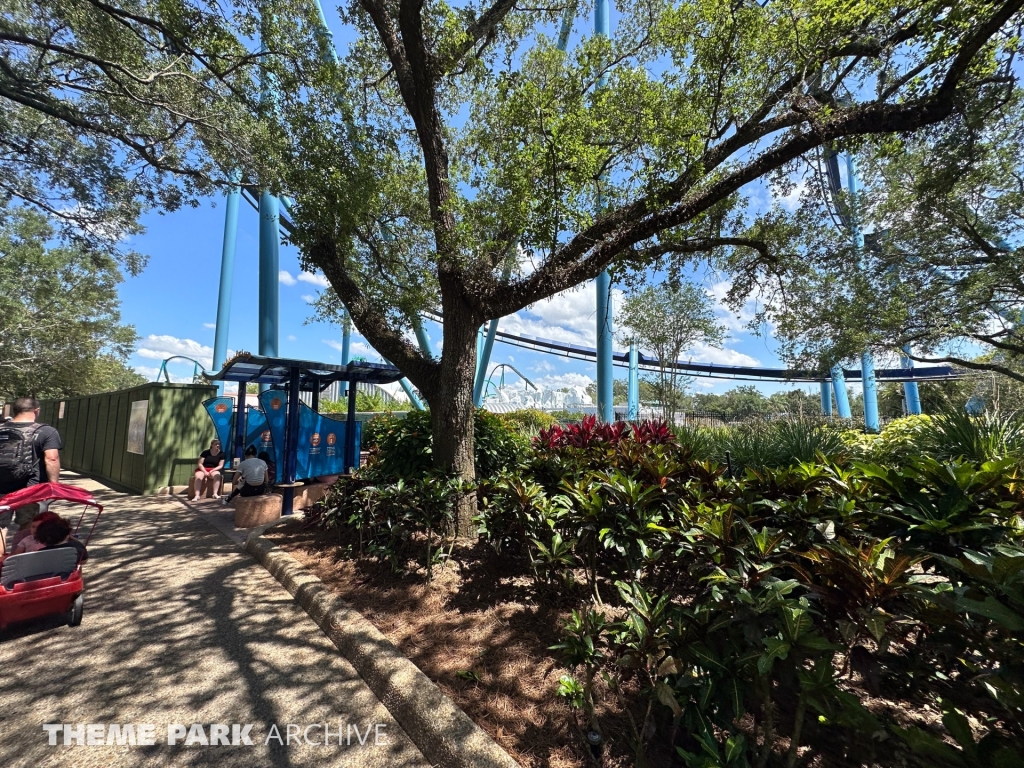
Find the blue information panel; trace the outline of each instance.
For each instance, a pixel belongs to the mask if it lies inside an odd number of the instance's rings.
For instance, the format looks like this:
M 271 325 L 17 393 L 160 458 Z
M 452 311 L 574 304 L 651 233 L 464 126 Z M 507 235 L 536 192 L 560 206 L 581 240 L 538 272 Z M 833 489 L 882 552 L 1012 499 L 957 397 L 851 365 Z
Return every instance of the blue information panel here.
M 282 390 L 267 390 L 259 394 L 259 399 L 271 438 L 273 447 L 272 455 L 276 468 L 275 483 L 283 482 L 285 469 L 284 451 L 287 420 L 287 392 Z
M 205 401 L 203 404 L 214 424 L 216 435 L 222 445 L 222 451 L 229 457 L 233 456 L 233 432 L 232 428 L 234 411 L 234 397 L 216 397 Z

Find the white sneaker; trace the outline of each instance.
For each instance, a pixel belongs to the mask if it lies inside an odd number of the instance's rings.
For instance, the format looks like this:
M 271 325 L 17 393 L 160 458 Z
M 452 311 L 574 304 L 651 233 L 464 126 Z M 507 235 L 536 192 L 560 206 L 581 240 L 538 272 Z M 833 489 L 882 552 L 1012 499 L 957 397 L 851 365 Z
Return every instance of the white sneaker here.
M 214 499 L 220 499 L 221 497 L 221 495 L 217 494 L 213 494 L 212 497 Z
M 197 493 L 191 500 L 195 502 L 200 501 L 200 497 Z

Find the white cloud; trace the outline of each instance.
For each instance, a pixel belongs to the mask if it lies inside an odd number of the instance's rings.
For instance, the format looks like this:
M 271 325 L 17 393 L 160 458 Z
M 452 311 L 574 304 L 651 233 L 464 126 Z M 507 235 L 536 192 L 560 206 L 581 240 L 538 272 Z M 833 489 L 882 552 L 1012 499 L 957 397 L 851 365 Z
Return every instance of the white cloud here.
M 207 329 L 216 329 L 216 323 L 203 323 L 203 327 Z
M 287 338 L 290 341 L 296 341 L 297 339 L 298 338 L 294 335 L 288 335 Z
M 573 373 L 563 373 L 565 374 L 547 375 L 533 380 L 534 384 L 541 390 L 559 390 L 563 388 L 577 386 L 585 388 L 595 380 L 585 374 Z
M 300 272 L 297 276 L 297 280 L 312 284 L 322 288 L 330 287 L 330 283 L 324 275 L 317 273 Z
M 304 301 L 310 304 L 315 303 L 317 297 L 313 295 L 309 294 L 303 294 L 301 297 Z
M 699 344 L 683 356 L 687 361 L 739 366 L 760 366 L 759 360 L 746 354 L 727 348 L 719 349 L 703 344 Z
M 162 360 L 175 355 L 185 356 L 196 360 L 205 368 L 209 370 L 212 364 L 213 348 L 191 339 L 182 339 L 168 335 L 151 335 L 140 341 L 136 352 L 140 357 L 158 360 Z M 177 360 L 170 363 L 190 365 L 187 361 Z M 228 351 L 229 357 L 234 353 Z
M 535 373 L 541 373 L 539 374 L 549 373 L 555 370 L 555 366 L 549 362 L 542 359 L 532 366 L 531 371 Z
M 515 358 L 511 355 L 508 356 L 508 361 L 510 362 L 514 362 L 515 360 Z
M 135 366 L 134 370 L 148 380 L 152 381 L 156 381 L 159 373 L 159 368 L 155 367 L 139 366 Z M 193 375 L 181 375 L 170 372 L 170 379 L 172 383 L 192 383 L 193 379 Z M 164 381 L 162 375 L 159 380 Z
M 279 270 L 279 282 L 287 286 L 292 286 L 296 284 L 296 280 L 288 271 L 284 270 Z
M 379 356 L 374 349 L 364 342 L 358 341 L 350 343 L 350 357 L 363 357 L 369 359 L 378 358 Z M 341 352 L 343 347 L 343 342 L 339 340 L 329 339 L 323 339 L 323 343 Z
M 564 292 L 539 302 L 516 314 L 502 319 L 498 330 L 591 347 L 596 346 L 596 291 L 591 281 L 581 288 Z M 620 289 L 613 289 L 612 294 L 613 307 L 620 305 L 623 293 Z
M 794 211 L 799 207 L 802 197 L 806 191 L 808 182 L 803 178 L 796 182 L 788 194 L 779 196 L 772 193 L 773 199 L 779 203 L 790 212 Z

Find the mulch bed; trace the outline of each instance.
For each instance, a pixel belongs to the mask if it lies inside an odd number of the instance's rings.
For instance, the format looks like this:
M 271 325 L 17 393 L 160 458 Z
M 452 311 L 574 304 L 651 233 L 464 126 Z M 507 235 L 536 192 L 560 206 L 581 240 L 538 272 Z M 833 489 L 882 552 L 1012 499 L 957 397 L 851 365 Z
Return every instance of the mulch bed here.
M 312 571 L 324 584 L 367 618 L 503 748 L 525 768 L 577 768 L 594 764 L 584 744 L 581 717 L 555 696 L 560 675 L 571 673 L 549 647 L 560 641 L 561 622 L 571 613 L 569 600 L 561 606 L 557 595 L 537 596 L 532 580 L 522 577 L 522 568 L 481 543 L 471 547 L 456 547 L 448 564 L 434 567 L 433 581 L 427 583 L 423 569 L 402 575 L 369 559 L 342 560 L 336 540 L 319 532 L 303 529 L 299 520 L 272 528 L 265 536 Z M 614 697 L 606 694 L 599 712 L 606 742 L 601 766 L 621 768 L 632 765 L 626 719 L 610 705 Z M 652 765 L 671 765 L 667 750 L 665 755 L 649 754 Z

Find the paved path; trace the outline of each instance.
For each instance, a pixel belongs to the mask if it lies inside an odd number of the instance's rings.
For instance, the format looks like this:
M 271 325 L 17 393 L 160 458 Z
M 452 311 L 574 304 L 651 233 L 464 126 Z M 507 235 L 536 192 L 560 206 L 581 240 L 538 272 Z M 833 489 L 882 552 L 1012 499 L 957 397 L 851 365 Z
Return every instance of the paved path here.
M 85 567 L 86 588 L 84 621 L 77 629 L 45 622 L 10 634 L 0 642 L 0 767 L 236 766 L 240 768 L 320 766 L 415 768 L 429 765 L 381 703 L 290 595 L 246 553 L 182 502 L 166 497 L 141 497 L 115 493 L 92 481 L 76 478 L 68 481 L 91 488 L 107 506 L 89 548 L 90 560 Z M 94 724 L 154 724 L 155 746 L 63 746 L 63 734 L 49 747 L 43 723 Z M 167 745 L 169 724 L 253 724 L 248 734 L 254 746 Z M 275 723 L 284 741 L 288 726 L 322 724 L 330 725 L 331 746 L 300 743 L 294 728 L 291 747 L 271 737 Z M 310 742 L 323 742 L 323 729 L 314 727 L 306 733 Z M 380 724 L 381 745 L 366 730 Z M 213 501 L 195 505 L 216 514 Z M 339 729 L 346 734 L 337 745 Z

